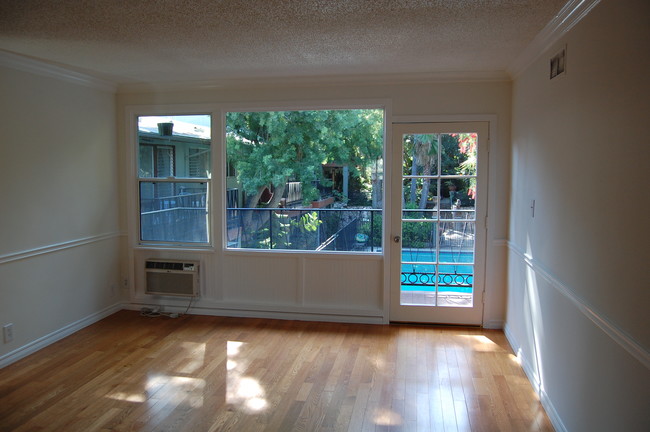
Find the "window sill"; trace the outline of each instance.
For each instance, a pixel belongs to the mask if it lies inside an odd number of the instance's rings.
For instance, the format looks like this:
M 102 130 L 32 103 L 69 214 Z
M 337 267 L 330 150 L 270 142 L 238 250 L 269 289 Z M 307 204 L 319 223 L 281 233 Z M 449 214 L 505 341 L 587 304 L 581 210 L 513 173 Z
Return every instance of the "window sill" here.
M 133 246 L 133 250 L 160 250 L 177 251 L 192 252 L 209 253 L 213 253 L 217 250 L 211 245 L 200 246 L 196 245 L 190 245 L 182 244 L 184 245 L 164 244 L 140 244 Z

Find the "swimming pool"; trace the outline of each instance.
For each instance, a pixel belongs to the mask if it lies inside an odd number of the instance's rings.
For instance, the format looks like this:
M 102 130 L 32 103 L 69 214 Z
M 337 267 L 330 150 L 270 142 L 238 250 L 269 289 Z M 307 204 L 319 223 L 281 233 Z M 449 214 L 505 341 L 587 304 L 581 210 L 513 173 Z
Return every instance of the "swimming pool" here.
M 431 292 L 435 291 L 436 276 L 438 280 L 438 292 L 472 294 L 473 280 L 473 265 L 474 253 L 466 251 L 438 251 L 438 270 L 436 275 L 436 265 L 427 263 L 436 261 L 436 251 L 421 249 L 404 249 L 402 252 L 401 291 L 424 291 Z M 412 262 L 407 264 L 403 262 Z

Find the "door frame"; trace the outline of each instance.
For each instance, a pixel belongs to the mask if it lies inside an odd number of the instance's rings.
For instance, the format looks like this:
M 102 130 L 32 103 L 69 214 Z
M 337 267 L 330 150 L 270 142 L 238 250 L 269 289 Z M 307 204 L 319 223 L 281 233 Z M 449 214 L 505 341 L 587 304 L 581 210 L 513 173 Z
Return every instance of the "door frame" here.
M 390 181 L 385 188 L 386 195 L 391 197 L 389 206 L 385 210 L 390 226 L 385 226 L 385 234 L 384 243 L 386 247 L 385 262 L 385 303 L 389 322 L 425 322 L 445 324 L 462 324 L 484 326 L 485 305 L 490 302 L 491 290 L 487 283 L 487 260 L 489 231 L 488 226 L 490 178 L 488 174 L 490 166 L 489 156 L 491 143 L 495 141 L 497 115 L 474 115 L 405 116 L 393 116 L 387 136 L 388 145 L 387 154 L 390 164 L 387 170 L 390 174 Z M 456 322 L 447 320 L 425 321 L 414 319 L 406 319 L 396 314 L 391 306 L 395 301 L 399 302 L 399 296 L 395 294 L 394 286 L 399 283 L 399 279 L 401 275 L 401 262 L 396 257 L 401 250 L 401 244 L 395 244 L 392 239 L 396 236 L 401 236 L 401 200 L 398 199 L 401 193 L 402 159 L 402 142 L 395 142 L 394 128 L 409 124 L 414 125 L 423 123 L 484 123 L 487 128 L 486 140 L 483 144 L 485 152 L 481 161 L 482 179 L 482 192 L 479 192 L 483 198 L 484 216 L 476 219 L 476 230 L 483 230 L 481 245 L 477 245 L 477 254 L 482 253 L 482 259 L 475 262 L 475 266 L 480 266 L 481 280 L 481 292 L 480 319 L 475 319 L 468 322 Z M 397 191 L 396 185 L 399 180 L 401 190 Z

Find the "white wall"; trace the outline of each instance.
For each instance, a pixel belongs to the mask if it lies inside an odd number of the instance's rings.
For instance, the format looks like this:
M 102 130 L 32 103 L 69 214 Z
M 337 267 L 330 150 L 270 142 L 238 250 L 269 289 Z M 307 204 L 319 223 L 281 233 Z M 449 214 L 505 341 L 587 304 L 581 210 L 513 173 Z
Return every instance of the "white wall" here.
M 281 104 L 288 101 L 310 105 L 317 103 L 378 100 L 388 101 L 393 116 L 438 116 L 491 115 L 497 118 L 496 140 L 491 145 L 489 191 L 489 216 L 486 301 L 484 323 L 491 326 L 501 326 L 505 318 L 505 286 L 507 218 L 509 179 L 509 147 L 511 87 L 509 82 L 485 82 L 463 83 L 459 82 L 404 84 L 337 84 L 325 83 L 308 85 L 280 85 L 231 88 L 171 89 L 130 89 L 118 93 L 119 133 L 124 164 L 121 169 L 122 178 L 129 177 L 128 156 L 129 150 L 126 111 L 137 111 L 141 105 L 205 104 Z M 356 257 L 297 254 L 239 253 L 223 252 L 218 244 L 214 252 L 187 252 L 132 248 L 130 258 L 132 270 L 131 298 L 134 306 L 158 301 L 143 295 L 142 261 L 147 258 L 159 257 L 176 258 L 180 256 L 200 259 L 204 268 L 204 291 L 195 311 L 209 313 L 257 316 L 263 313 L 267 316 L 376 322 L 384 322 L 389 318 L 384 288 L 384 261 L 375 257 Z M 136 245 L 134 228 L 131 222 L 131 247 Z M 125 223 L 134 216 L 123 213 L 122 219 Z M 182 307 L 181 302 L 164 302 Z M 219 145 L 215 142 L 214 150 L 219 152 Z M 216 172 L 212 178 L 218 178 L 222 173 Z M 217 198 L 215 208 L 220 209 Z
M 120 201 L 117 174 L 117 152 L 115 128 L 115 93 L 67 82 L 57 78 L 38 75 L 8 67 L 0 67 L 0 196 L 2 200 L 0 215 L 0 324 L 14 323 L 14 342 L 0 344 L 0 365 L 9 362 L 114 309 L 120 298 L 120 231 L 118 223 Z
M 513 85 L 512 168 L 507 334 L 515 348 L 520 348 L 524 365 L 533 381 L 541 388 L 544 403 L 559 429 L 574 431 L 650 430 L 650 381 L 648 349 L 650 345 L 649 307 L 648 240 L 650 144 L 647 127 L 650 116 L 650 25 L 650 2 L 639 0 L 603 0 L 567 34 L 516 79 Z M 549 81 L 549 59 L 566 44 L 567 48 L 567 73 Z M 536 203 L 534 219 L 531 213 L 531 199 Z

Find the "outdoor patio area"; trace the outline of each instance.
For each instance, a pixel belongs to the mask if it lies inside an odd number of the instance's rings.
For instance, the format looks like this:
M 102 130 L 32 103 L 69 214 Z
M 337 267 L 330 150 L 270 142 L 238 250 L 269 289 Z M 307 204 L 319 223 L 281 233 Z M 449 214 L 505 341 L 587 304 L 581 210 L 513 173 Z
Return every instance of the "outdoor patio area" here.
M 431 291 L 406 291 L 402 290 L 400 296 L 400 304 L 405 305 L 435 306 L 446 307 L 472 307 L 472 294 L 439 292 L 436 297 L 436 293 Z

